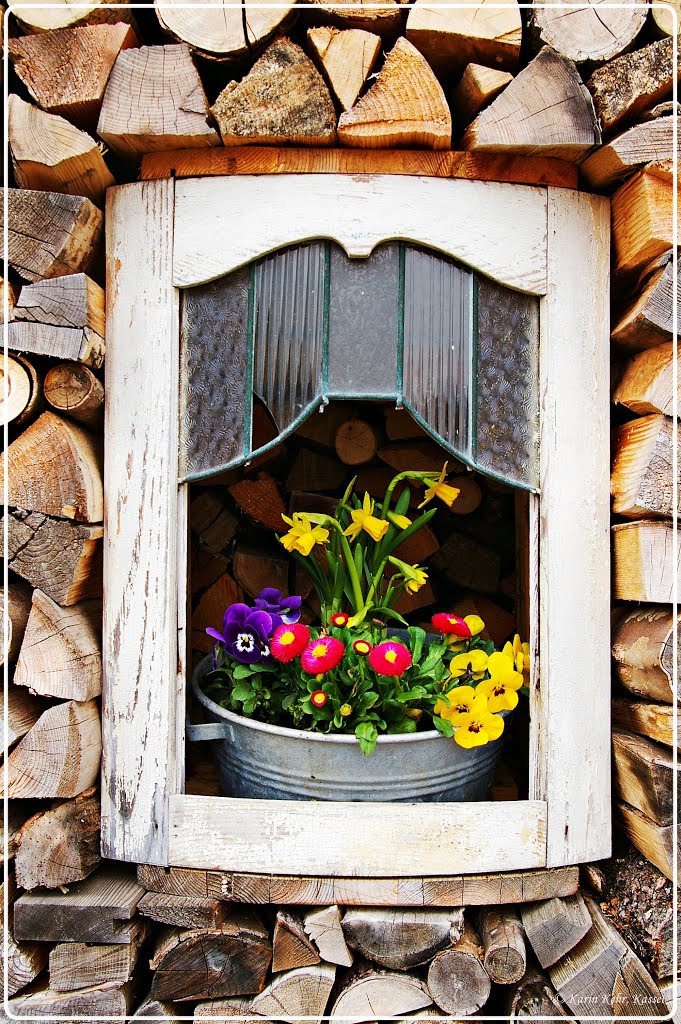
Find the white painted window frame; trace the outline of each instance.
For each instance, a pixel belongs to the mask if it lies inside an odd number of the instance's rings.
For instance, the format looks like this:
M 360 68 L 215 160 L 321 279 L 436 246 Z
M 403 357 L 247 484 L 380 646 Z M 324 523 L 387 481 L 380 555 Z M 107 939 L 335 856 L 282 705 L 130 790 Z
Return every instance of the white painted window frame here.
M 309 174 L 151 181 L 109 189 L 107 201 L 107 295 L 104 668 L 103 717 L 102 854 L 117 860 L 233 871 L 336 876 L 399 877 L 489 872 L 565 865 L 605 857 L 610 853 L 609 455 L 608 202 L 602 198 L 558 188 L 412 177 Z M 260 801 L 183 795 L 187 617 L 188 487 L 178 483 L 179 290 L 213 279 L 284 245 L 319 237 L 333 238 L 352 256 L 367 256 L 379 242 L 396 237 L 438 249 L 508 286 L 540 296 L 540 495 L 530 498 L 530 640 L 536 652 L 531 685 L 530 799 L 526 801 L 415 805 Z

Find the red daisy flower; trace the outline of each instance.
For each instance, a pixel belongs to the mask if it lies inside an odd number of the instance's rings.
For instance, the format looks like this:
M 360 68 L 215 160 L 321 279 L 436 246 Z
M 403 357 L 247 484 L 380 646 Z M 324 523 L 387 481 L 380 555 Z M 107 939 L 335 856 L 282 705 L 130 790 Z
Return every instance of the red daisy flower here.
M 393 641 L 385 641 L 373 648 L 369 655 L 369 664 L 379 675 L 394 676 L 402 675 L 412 663 L 412 656 L 408 649 L 400 643 Z
M 290 662 L 302 652 L 310 639 L 310 632 L 307 626 L 299 622 L 290 624 L 282 624 L 275 629 L 270 642 L 270 652 L 277 661 L 284 663 Z
M 454 635 L 463 639 L 469 639 L 471 636 L 471 631 L 464 619 L 452 613 L 437 613 L 431 617 L 432 626 L 440 633 L 444 635 Z
M 333 615 L 331 619 L 332 624 L 336 627 L 342 628 L 342 627 L 346 626 L 349 620 L 349 616 L 345 612 L 340 612 Z
M 322 690 L 315 690 L 310 696 L 310 702 L 316 707 L 320 708 L 324 706 L 328 701 L 328 697 L 326 693 Z
M 336 667 L 342 659 L 345 652 L 345 648 L 342 642 L 336 638 L 322 636 L 315 640 L 310 641 L 303 651 L 301 657 L 301 663 L 304 670 L 313 675 L 324 673 Z
M 358 639 L 353 642 L 353 648 L 356 653 L 364 656 L 369 655 L 373 648 L 371 642 L 365 639 Z

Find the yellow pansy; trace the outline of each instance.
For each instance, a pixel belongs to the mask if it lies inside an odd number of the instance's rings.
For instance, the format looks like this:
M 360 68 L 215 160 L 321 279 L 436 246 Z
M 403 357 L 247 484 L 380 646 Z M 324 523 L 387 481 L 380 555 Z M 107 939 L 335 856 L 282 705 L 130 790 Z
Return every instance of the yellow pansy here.
M 379 519 L 373 516 L 374 502 L 366 491 L 361 509 L 351 511 L 352 524 L 345 529 L 344 534 L 354 541 L 363 529 L 376 543 L 382 539 L 390 525 L 388 520 Z
M 517 690 L 523 685 L 523 676 L 515 670 L 513 658 L 508 655 L 504 649 L 504 652 L 495 652 L 488 658 L 488 670 L 490 678 L 478 684 L 476 692 L 486 697 L 491 712 L 514 709 L 518 703 L 518 697 Z
M 488 664 L 488 655 L 482 650 L 475 649 L 471 651 L 458 654 L 453 657 L 449 667 L 451 678 L 459 678 L 470 671 L 473 679 L 481 679 L 487 670 Z
M 464 621 L 469 628 L 472 636 L 476 636 L 483 631 L 485 627 L 485 622 L 477 615 L 473 614 L 464 617 Z
M 316 544 L 326 544 L 329 537 L 329 531 L 319 526 L 313 526 L 308 517 L 305 513 L 294 513 L 292 519 L 282 514 L 282 519 L 291 527 L 287 533 L 278 539 L 288 552 L 296 551 L 303 555 L 308 556 Z
M 507 642 L 503 649 L 503 653 L 507 656 L 511 658 L 517 671 L 522 673 L 529 674 L 530 658 L 530 651 L 529 644 L 521 642 L 519 634 L 515 634 L 512 642 Z
M 487 700 L 477 695 L 474 687 L 466 686 L 460 686 L 449 690 L 444 697 L 436 702 L 434 708 L 434 713 L 449 721 L 455 726 L 459 724 L 458 719 L 464 714 L 472 712 L 476 699 L 483 702 L 485 709 L 487 705 Z
M 460 715 L 459 725 L 454 734 L 454 740 L 460 746 L 467 749 L 484 745 L 499 738 L 504 730 L 504 722 L 502 717 L 482 708 L 476 707 L 471 713 Z
M 446 461 L 439 477 L 431 486 L 426 489 L 424 499 L 417 507 L 422 508 L 435 497 L 437 497 L 450 507 L 459 495 L 460 490 L 444 482 L 448 463 Z

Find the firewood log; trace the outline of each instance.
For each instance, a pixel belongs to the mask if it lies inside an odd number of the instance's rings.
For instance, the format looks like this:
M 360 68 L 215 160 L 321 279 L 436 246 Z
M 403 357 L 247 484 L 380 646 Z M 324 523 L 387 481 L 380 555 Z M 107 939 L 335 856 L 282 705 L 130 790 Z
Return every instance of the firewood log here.
M 9 504 L 32 511 L 92 523 L 101 521 L 103 517 L 102 458 L 91 436 L 80 427 L 50 412 L 46 412 L 8 447 L 6 454 L 6 465 Z
M 673 420 L 662 415 L 641 416 L 619 427 L 611 480 L 611 492 L 614 499 L 613 512 L 631 518 L 651 515 L 670 516 L 674 514 L 672 465 L 673 455 Z M 681 480 L 681 466 L 679 476 Z
M 338 139 L 342 145 L 364 149 L 403 148 L 449 149 L 451 145 L 452 127 L 451 116 L 443 90 L 429 65 L 413 44 L 400 37 L 388 55 L 375 83 L 353 108 L 341 114 L 338 124 Z
M 47 963 L 48 949 L 44 943 L 36 942 L 20 942 L 15 939 L 10 922 L 5 920 L 5 907 L 6 903 L 11 916 L 11 910 L 16 898 L 16 882 L 14 872 L 10 871 L 0 887 L 0 922 L 7 945 L 5 958 L 5 947 L 0 952 L 0 969 L 7 971 L 7 995 L 12 996 L 24 988 L 39 975 Z
M 336 453 L 342 463 L 349 466 L 363 465 L 371 461 L 376 454 L 380 443 L 380 439 L 374 427 L 365 420 L 358 417 L 352 417 L 341 423 L 336 431 L 334 442 Z
M 49 989 L 59 992 L 71 992 L 90 987 L 104 985 L 124 985 L 131 980 L 140 957 L 141 949 L 149 934 L 148 926 L 140 925 L 131 943 L 97 944 L 88 944 L 77 942 L 67 942 L 56 945 L 51 951 L 49 957 Z
M 29 0 L 17 0 L 13 12 L 21 26 L 30 34 L 83 25 L 107 23 L 129 22 L 133 13 L 125 7 L 126 0 L 112 8 L 107 5 L 105 0 L 91 0 L 87 3 L 78 4 L 68 0 L 55 4 L 51 7 L 38 7 Z
M 673 266 L 670 252 L 668 262 L 662 267 L 657 267 L 649 274 L 644 271 L 646 279 L 643 287 L 637 290 L 637 295 L 634 301 L 617 320 L 611 335 L 613 342 L 628 350 L 637 351 L 655 347 L 664 342 L 668 342 L 673 337 Z M 681 307 L 681 299 L 677 297 L 677 316 Z
M 2 635 L 2 644 L 0 648 L 0 664 L 4 664 L 5 650 L 8 662 L 15 662 L 19 652 L 31 609 L 31 590 L 25 583 L 12 581 L 7 587 L 0 590 L 0 631 Z M 7 635 L 4 637 L 5 621 L 5 608 L 7 613 Z
M 100 368 L 103 364 L 105 348 L 104 291 L 99 285 L 84 274 L 80 273 L 23 286 L 8 331 L 9 344 L 14 350 L 81 362 L 91 367 Z
M 183 6 L 171 0 L 156 0 L 155 9 L 162 28 L 176 41 L 189 44 L 192 49 L 213 58 L 230 59 L 250 56 L 252 52 L 258 52 L 275 33 L 283 28 L 290 15 L 295 0 L 286 0 L 275 9 L 247 0 L 242 9 L 228 6 L 201 9 L 191 6 Z
M 673 708 L 669 705 L 633 701 L 622 698 L 615 698 L 611 704 L 611 710 L 613 723 L 639 735 L 645 736 L 654 741 L 671 747 L 674 745 Z
M 459 130 L 463 130 L 477 115 L 481 111 L 487 107 L 492 101 L 512 80 L 512 76 L 509 72 L 499 70 L 471 62 L 465 69 L 463 75 L 452 96 L 452 110 L 454 119 Z
M 417 423 L 407 409 L 389 406 L 385 407 L 385 423 L 387 436 L 392 441 L 417 439 L 426 441 L 427 435 L 423 428 Z
M 349 909 L 344 916 L 342 924 L 344 934 L 350 946 L 370 960 L 390 969 L 405 971 L 412 967 L 427 963 L 440 950 L 459 941 L 464 927 L 463 909 L 454 909 L 450 911 L 432 910 Z
M 476 8 L 448 8 L 445 3 L 428 3 L 424 0 L 417 0 L 410 10 L 407 22 L 407 38 L 418 48 L 438 74 L 445 72 L 458 76 L 470 62 L 510 72 L 518 67 L 522 34 L 520 10 L 515 2 L 501 8 L 486 4 L 485 0 Z
M 659 825 L 669 825 L 673 818 L 672 793 L 674 768 L 670 749 L 646 738 L 629 733 L 615 726 L 613 732 L 613 779 L 615 791 L 624 802 L 640 810 Z
M 618 680 L 628 691 L 641 698 L 670 703 L 674 701 L 672 685 L 673 668 L 672 663 L 672 653 L 674 622 L 672 608 L 649 606 L 628 613 L 614 630 L 612 653 Z
M 438 601 L 439 593 L 435 584 L 430 579 L 415 593 L 404 591 L 394 604 L 395 610 L 403 616 L 408 616 L 421 609 L 430 607 Z
M 659 603 L 672 603 L 674 577 L 681 562 L 681 545 L 678 537 L 675 551 L 673 544 L 673 531 L 670 523 L 643 520 L 613 526 L 614 585 L 613 596 L 618 599 Z
M 520 981 L 509 990 L 506 1005 L 506 1010 L 510 1024 L 520 1020 L 534 1020 L 546 1017 L 567 1017 L 568 1015 L 549 980 L 539 971 L 531 966 Z
M 451 457 L 436 443 L 427 438 L 419 442 L 399 442 L 386 445 L 379 450 L 378 457 L 396 473 L 412 470 L 432 473 L 438 476 L 446 460 L 448 466 L 448 475 L 465 470 L 462 463 Z
M 263 472 L 259 472 L 256 479 L 246 478 L 232 485 L 227 488 L 232 498 L 242 511 L 257 523 L 280 534 L 286 527 L 281 516 L 286 512 L 284 502 L 276 482 L 270 474 Z
M 527 965 L 524 935 L 522 925 L 517 912 L 512 908 L 502 908 L 491 907 L 482 909 L 478 921 L 478 928 L 484 949 L 484 966 L 492 981 L 498 984 L 509 985 L 521 980 L 525 974 Z
M 637 271 L 670 249 L 673 243 L 672 205 L 673 195 L 671 168 L 667 163 L 651 165 L 638 172 L 623 185 L 612 197 L 611 216 L 614 263 L 615 269 L 621 274 Z
M 180 1019 L 178 1015 L 182 1011 L 171 1002 L 165 1002 L 154 999 L 150 992 L 132 1016 L 133 1020 L 145 1019 L 150 1020 L 166 1020 L 173 1024 L 180 1024 Z
M 346 967 L 352 966 L 354 960 L 353 953 L 349 948 L 342 927 L 341 912 L 337 903 L 306 913 L 304 920 L 304 929 L 318 951 L 322 959 L 328 963 Z
M 429 526 L 423 527 L 395 549 L 396 556 L 406 562 L 412 564 L 422 564 L 439 550 L 440 544 L 436 535 Z
M 260 994 L 255 996 L 250 1005 L 255 1014 L 280 1019 L 303 1017 L 308 1019 L 309 1024 L 319 1024 L 325 1011 L 334 982 L 336 973 L 335 966 L 322 963 L 316 965 L 294 969 L 277 975 Z
M 496 593 L 499 584 L 501 563 L 499 555 L 493 550 L 462 534 L 450 533 L 449 537 L 432 558 L 432 565 L 452 582 L 461 587 L 473 588 L 484 593 Z
M 14 915 L 15 934 L 18 939 L 39 940 L 43 942 L 126 943 L 133 942 L 140 928 L 139 919 L 135 917 L 136 908 L 144 892 L 127 865 L 106 864 L 82 881 L 74 883 L 65 890 L 37 891 L 24 894 L 16 901 Z
M 527 938 L 541 966 L 545 968 L 555 963 L 573 949 L 587 933 L 592 925 L 590 916 L 582 897 L 578 894 L 564 898 L 556 898 L 536 903 L 525 904 L 520 909 L 523 927 Z
M 647 17 L 647 7 L 630 2 L 614 9 L 601 9 L 598 3 L 568 10 L 552 3 L 541 5 L 536 1 L 531 14 L 531 27 L 542 43 L 550 46 L 567 58 L 579 63 L 608 61 L 627 50 L 642 28 Z
M 475 511 L 479 507 L 482 502 L 482 491 L 474 476 L 470 472 L 463 475 L 452 476 L 448 482 L 459 490 L 459 494 L 451 507 L 451 512 L 456 515 L 468 515 Z
M 528 155 L 536 154 L 578 161 L 599 141 L 592 100 L 573 63 L 545 46 L 491 104 L 468 126 L 461 143 L 463 149 L 484 152 L 511 152 Z
M 634 356 L 628 363 L 613 395 L 614 404 L 621 404 L 639 415 L 650 413 L 660 413 L 670 417 L 673 413 L 674 386 L 673 361 L 673 343 L 669 342 L 643 351 Z M 681 394 L 677 391 L 677 399 L 681 398 Z
M 20 576 L 42 590 L 61 605 L 68 606 L 101 592 L 101 540 L 104 532 L 101 526 L 93 526 L 51 518 L 40 513 L 18 510 L 8 513 L 9 567 Z
M 580 172 L 582 179 L 591 190 L 602 190 L 609 189 L 630 176 L 641 167 L 652 161 L 672 160 L 674 156 L 674 116 L 663 116 L 633 126 L 593 152 L 580 166 Z
M 320 963 L 321 957 L 306 934 L 302 916 L 285 910 L 278 910 L 276 918 L 273 939 L 272 973 L 276 973 L 301 967 L 311 966 Z
M 594 105 L 603 133 L 608 135 L 635 121 L 640 115 L 671 95 L 673 82 L 681 73 L 674 65 L 672 39 L 664 39 L 611 60 L 594 71 L 587 83 L 594 100 Z
M 42 34 L 21 36 L 8 41 L 8 53 L 17 74 L 28 90 L 31 97 L 43 110 L 66 118 L 77 127 L 90 132 L 94 131 L 109 76 L 119 51 L 139 45 L 132 27 L 122 22 L 117 24 L 105 24 L 61 29 Z
M 138 903 L 138 913 L 154 921 L 184 929 L 215 929 L 223 924 L 229 912 L 229 905 L 211 897 L 179 896 L 149 892 Z
M 334 498 L 330 496 L 301 491 L 292 491 L 289 496 L 289 516 L 296 512 L 325 514 L 333 516 L 338 506 L 338 499 Z
M 640 1016 L 644 1006 L 646 1016 L 665 1015 L 665 1004 L 653 980 L 619 933 L 606 919 L 593 901 L 587 898 L 586 905 L 593 924 L 579 945 L 549 969 L 550 978 L 560 997 L 575 1015 L 619 1017 Z
M 7 760 L 8 783 L 7 796 L 14 798 L 36 797 L 40 798 L 73 797 L 93 785 L 98 777 L 102 745 L 99 713 L 96 701 L 92 700 L 85 703 L 69 702 L 60 704 L 46 710 L 9 756 Z
M 205 591 L 192 615 L 192 631 L 191 644 L 193 649 L 208 653 L 212 651 L 215 642 L 205 631 L 207 627 L 219 629 L 222 624 L 225 611 L 230 604 L 240 601 L 241 597 L 238 586 L 229 574 L 225 573 L 212 585 Z
M 457 943 L 437 954 L 434 958 L 428 970 L 427 983 L 429 991 L 436 1005 L 449 1014 L 457 1016 L 464 1016 L 476 1013 L 486 1002 L 491 992 L 491 979 L 483 964 L 484 951 L 477 934 L 470 924 L 466 923 L 463 934 Z
M 208 891 L 208 873 L 204 870 L 173 867 L 166 868 L 153 865 L 137 864 L 137 880 L 140 886 L 147 890 L 172 895 L 196 897 L 200 899 L 211 896 L 220 897 L 220 893 Z
M 11 317 L 18 295 L 18 291 L 14 283 L 6 277 L 0 277 L 0 301 L 4 310 L 6 300 L 9 316 Z
M 673 823 L 664 826 L 659 825 L 639 810 L 617 800 L 614 804 L 614 820 L 616 825 L 637 849 L 671 881 L 675 876 L 675 859 L 678 865 L 678 826 Z
M 296 430 L 296 438 L 300 438 L 313 443 L 313 445 L 333 450 L 336 430 L 340 424 L 346 420 L 348 416 L 359 415 L 359 408 L 345 401 L 341 402 L 333 402 L 320 408 L 303 421 Z
M 190 504 L 190 519 L 191 529 L 198 539 L 201 548 L 212 554 L 218 554 L 226 549 L 236 532 L 238 520 L 230 511 L 225 508 L 217 491 L 212 490 L 201 492 Z
M 15 428 L 24 427 L 34 420 L 41 411 L 43 406 L 41 381 L 37 369 L 30 360 L 20 354 L 10 355 L 0 354 L 0 422 L 10 424 Z M 7 396 L 7 401 L 5 401 L 5 391 Z
M 69 700 L 86 701 L 100 694 L 102 677 L 101 652 L 101 602 L 96 600 L 88 601 L 66 608 L 60 606 L 39 589 L 34 589 L 32 599 L 32 606 L 14 677 L 14 684 L 28 687 L 35 693 Z
M 367 964 L 360 964 L 348 973 L 338 989 L 330 1014 L 332 1018 L 348 1018 L 360 1021 L 372 1021 L 401 1016 L 431 1005 L 433 1000 L 424 983 L 414 975 L 373 968 Z
M 86 197 L 98 206 L 103 206 L 105 189 L 116 183 L 105 162 L 98 144 L 91 136 L 77 128 L 64 118 L 48 113 L 12 94 L 8 103 L 8 139 L 15 177 L 18 185 L 23 188 L 57 192 Z
M 45 701 L 18 687 L 8 684 L 7 697 L 2 715 L 0 715 L 0 727 L 4 727 L 6 721 L 7 735 L 7 748 L 4 750 L 4 732 L 0 745 L 4 754 L 34 726 L 46 708 Z
M 296 490 L 320 492 L 337 490 L 345 481 L 348 475 L 347 469 L 334 458 L 306 449 L 300 449 L 295 458 L 287 477 L 286 484 L 286 489 L 290 491 Z
M 103 217 L 101 212 L 88 198 L 20 189 L 7 189 L 8 215 L 8 261 L 22 278 L 34 282 L 44 278 L 52 278 L 87 270 L 96 254 L 103 230 Z M 4 211 L 0 211 L 0 223 L 4 227 Z
M 672 37 L 678 33 L 678 27 L 681 22 L 681 5 L 678 0 L 670 0 L 666 7 L 652 6 L 651 10 L 652 26 L 657 36 L 664 37 Z M 676 13 L 676 19 L 674 19 L 673 14 L 668 10 L 671 6 Z
M 229 999 L 222 999 L 196 1003 L 194 1010 L 193 1019 L 195 1023 L 208 1020 L 237 1018 L 240 1024 L 264 1024 L 265 1018 L 254 1014 L 251 1008 L 252 997 L 236 997 Z
M 218 134 L 207 124 L 208 104 L 199 75 L 192 61 L 190 49 L 185 45 L 145 47 L 120 51 L 106 87 L 96 132 L 115 153 L 133 159 L 144 153 L 167 149 L 199 148 L 219 144 Z
M 211 110 L 219 129 L 224 145 L 275 144 L 290 143 L 312 146 L 334 145 L 336 137 L 336 117 L 332 100 L 322 76 L 300 47 L 286 38 L 280 38 L 271 44 L 240 83 L 232 82 L 221 92 Z
M 272 954 L 271 942 L 267 931 L 256 915 L 244 912 L 234 914 L 223 924 L 216 928 L 192 930 L 168 929 L 159 933 L 157 943 L 150 966 L 153 971 L 152 994 L 159 1000 L 174 1000 L 207 999 L 223 996 L 257 993 L 262 991 Z
M 355 103 L 377 59 L 381 46 L 380 36 L 357 29 L 341 30 L 328 26 L 309 29 L 307 35 L 308 45 L 313 58 L 322 71 L 333 95 L 343 111 L 349 110 Z
M 307 11 L 307 16 L 315 22 L 321 19 L 324 24 L 328 22 L 343 28 L 361 30 L 379 34 L 384 40 L 393 39 L 402 31 L 402 23 L 400 7 L 400 0 L 386 0 L 380 4 L 374 4 L 367 0 L 350 0 L 346 3 L 335 3 L 331 0 L 312 0 L 312 6 Z
M 108 983 L 71 992 L 56 992 L 46 987 L 33 990 L 12 1000 L 11 1007 L 13 1012 L 24 1017 L 53 1018 L 65 1020 L 85 1017 L 89 1019 L 124 1019 L 129 1016 L 133 1003 L 133 988 L 131 984 L 119 985 Z
M 56 888 L 86 878 L 100 864 L 99 841 L 100 817 L 100 800 L 92 789 L 70 800 L 40 812 L 26 822 L 15 837 L 15 869 L 17 884 L 28 890 L 39 888 Z M 76 988 L 112 979 L 100 978 L 72 986 Z
M 221 554 L 213 555 L 209 552 L 192 545 L 191 552 L 190 574 L 192 598 L 193 603 L 202 596 L 204 592 L 218 582 L 220 578 L 227 574 L 230 564 L 228 558 Z
M 101 382 L 88 367 L 74 362 L 60 364 L 51 368 L 46 375 L 43 386 L 44 394 L 48 403 L 58 414 L 62 413 L 94 429 L 98 428 L 102 425 L 104 410 L 104 388 Z

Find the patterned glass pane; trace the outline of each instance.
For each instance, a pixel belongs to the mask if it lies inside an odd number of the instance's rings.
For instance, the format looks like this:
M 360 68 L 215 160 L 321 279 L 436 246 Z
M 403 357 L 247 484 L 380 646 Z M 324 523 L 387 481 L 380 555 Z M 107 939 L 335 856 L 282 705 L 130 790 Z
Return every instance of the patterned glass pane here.
M 239 460 L 244 453 L 245 433 L 245 402 L 247 383 L 248 268 L 244 268 L 224 278 L 184 291 L 181 316 L 180 440 L 179 455 L 181 478 L 203 472 Z
M 279 431 L 285 431 L 321 391 L 324 309 L 325 243 L 315 243 L 290 249 L 270 256 L 255 265 L 254 391 L 267 406 Z
M 477 437 L 476 463 L 483 469 L 488 469 L 510 481 L 534 488 L 538 487 L 539 400 L 538 395 L 539 299 L 510 290 L 480 276 L 478 282 Z
M 378 247 L 368 259 L 351 259 L 336 245 L 331 248 L 330 273 L 329 353 L 328 392 L 332 396 L 375 397 L 395 397 L 397 389 L 397 374 L 399 246 L 396 242 Z
M 465 457 L 470 455 L 473 277 L 471 272 L 435 254 L 407 247 L 405 251 L 403 394 L 407 402 L 438 435 Z

